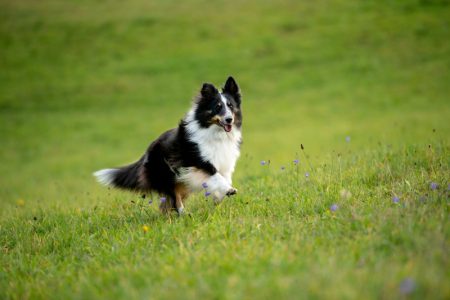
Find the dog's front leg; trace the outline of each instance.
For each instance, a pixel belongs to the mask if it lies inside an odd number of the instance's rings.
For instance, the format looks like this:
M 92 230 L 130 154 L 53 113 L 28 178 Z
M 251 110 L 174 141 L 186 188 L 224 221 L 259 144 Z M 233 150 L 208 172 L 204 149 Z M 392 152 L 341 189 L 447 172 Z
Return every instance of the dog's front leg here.
M 224 173 L 223 177 L 227 180 L 227 181 L 232 187 L 232 171 Z M 227 194 L 227 196 L 233 195 L 237 193 L 239 191 L 235 188 L 232 189 L 234 190 L 229 191 Z
M 230 172 L 227 172 L 223 173 L 223 176 L 231 186 L 232 184 L 232 173 Z
M 216 202 L 220 202 L 226 196 L 232 195 L 236 194 L 237 190 L 231 186 L 230 182 L 223 176 L 220 173 L 216 172 L 215 174 L 210 177 L 207 181 L 207 187 L 208 192 L 210 192 Z

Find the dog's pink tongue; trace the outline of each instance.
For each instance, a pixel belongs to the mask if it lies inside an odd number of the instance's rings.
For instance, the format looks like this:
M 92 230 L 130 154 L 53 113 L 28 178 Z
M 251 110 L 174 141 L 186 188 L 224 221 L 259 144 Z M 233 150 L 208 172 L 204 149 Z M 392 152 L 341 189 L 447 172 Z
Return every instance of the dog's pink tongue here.
M 232 126 L 230 125 L 225 125 L 224 128 L 226 132 L 230 132 L 232 130 Z

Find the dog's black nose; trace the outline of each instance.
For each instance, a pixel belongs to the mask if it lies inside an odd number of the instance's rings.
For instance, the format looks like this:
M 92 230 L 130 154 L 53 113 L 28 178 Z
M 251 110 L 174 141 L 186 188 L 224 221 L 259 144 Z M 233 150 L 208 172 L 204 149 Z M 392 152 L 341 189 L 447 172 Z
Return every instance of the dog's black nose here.
M 226 123 L 231 124 L 233 120 L 230 116 L 229 118 L 227 118 L 225 119 Z

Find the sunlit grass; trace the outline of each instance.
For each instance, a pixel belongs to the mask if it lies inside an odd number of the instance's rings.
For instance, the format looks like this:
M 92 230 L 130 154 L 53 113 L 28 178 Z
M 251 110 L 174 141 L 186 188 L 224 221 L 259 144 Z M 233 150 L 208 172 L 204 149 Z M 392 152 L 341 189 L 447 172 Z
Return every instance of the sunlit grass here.
M 174 2 L 170 1 L 76 2 L 48 1 L 1 1 L 0 13 L 0 299 L 178 298 L 182 299 L 377 298 L 448 299 L 449 182 L 449 78 L 448 5 L 442 1 L 317 1 L 313 2 L 207 1 Z M 157 209 L 161 199 L 156 195 L 146 197 L 99 186 L 90 173 L 100 168 L 117 166 L 136 160 L 161 132 L 175 126 L 190 106 L 190 101 L 205 80 L 220 86 L 228 75 L 234 75 L 242 89 L 244 117 L 242 154 L 232 183 L 240 192 L 217 206 L 202 192 L 188 200 L 186 217 L 162 216 Z

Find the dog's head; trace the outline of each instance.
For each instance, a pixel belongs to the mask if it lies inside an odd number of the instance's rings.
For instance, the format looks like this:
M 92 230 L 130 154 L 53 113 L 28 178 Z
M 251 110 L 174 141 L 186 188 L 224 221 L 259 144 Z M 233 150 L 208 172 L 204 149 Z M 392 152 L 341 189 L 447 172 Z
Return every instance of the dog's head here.
M 221 92 L 216 89 L 213 84 L 207 83 L 203 84 L 200 94 L 197 99 L 197 108 L 195 112 L 195 117 L 201 126 L 206 128 L 212 126 L 220 126 L 225 132 L 229 132 L 233 130 L 233 126 L 240 128 L 242 124 L 241 101 L 241 96 L 239 88 L 233 77 L 230 76 L 227 80 Z

